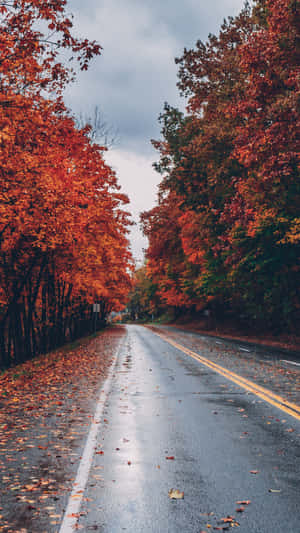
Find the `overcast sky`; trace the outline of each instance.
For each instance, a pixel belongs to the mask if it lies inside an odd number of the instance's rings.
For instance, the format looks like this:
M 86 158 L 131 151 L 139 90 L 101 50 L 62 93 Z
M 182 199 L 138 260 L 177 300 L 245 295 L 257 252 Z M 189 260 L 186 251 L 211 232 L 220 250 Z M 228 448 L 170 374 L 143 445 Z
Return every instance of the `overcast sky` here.
M 131 247 L 136 260 L 141 261 L 147 242 L 139 229 L 139 212 L 150 209 L 155 204 L 158 184 L 161 178 L 152 168 L 152 163 L 158 158 L 150 143 L 150 139 L 159 137 L 158 116 L 162 110 L 165 101 L 174 106 L 183 106 L 183 101 L 179 97 L 176 85 L 177 79 L 177 68 L 173 59 L 182 55 L 183 49 L 193 47 L 198 39 L 205 41 L 209 33 L 217 33 L 224 18 L 230 15 L 236 15 L 243 6 L 245 0 L 68 0 L 68 10 L 74 14 L 74 26 L 77 34 L 99 42 L 103 48 L 102 56 L 93 60 L 88 72 L 80 73 L 75 83 L 67 89 L 65 96 L 66 104 L 76 113 L 92 113 L 95 106 L 99 106 L 108 124 L 118 132 L 118 142 L 106 155 L 106 160 L 117 171 L 119 182 L 131 201 L 130 210 L 137 225 L 131 233 Z

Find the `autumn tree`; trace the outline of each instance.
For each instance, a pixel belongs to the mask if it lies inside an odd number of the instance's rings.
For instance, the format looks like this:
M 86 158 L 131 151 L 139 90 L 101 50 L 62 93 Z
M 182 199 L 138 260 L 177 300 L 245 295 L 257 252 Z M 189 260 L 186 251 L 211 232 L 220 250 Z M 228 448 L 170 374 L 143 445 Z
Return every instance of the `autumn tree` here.
M 231 118 L 226 115 L 229 103 L 236 97 L 242 87 L 244 75 L 240 74 L 238 67 L 237 47 L 245 40 L 251 29 L 249 10 L 245 9 L 240 16 L 223 23 L 219 37 L 210 35 L 207 43 L 197 42 L 196 49 L 191 51 L 185 50 L 182 58 L 176 61 L 180 66 L 179 75 L 180 79 L 179 86 L 182 94 L 189 98 L 186 115 L 166 105 L 161 118 L 163 140 L 152 142 L 160 153 L 160 161 L 156 165 L 156 169 L 164 176 L 159 189 L 164 194 L 175 199 L 177 209 L 171 212 L 176 213 L 175 250 L 182 249 L 183 255 L 180 261 L 182 286 L 185 296 L 185 306 L 193 306 L 202 307 L 205 302 L 217 297 L 226 291 L 226 283 L 223 266 L 218 246 L 225 227 L 219 217 L 227 198 L 232 194 L 234 175 L 241 175 L 243 171 L 242 167 L 232 155 L 238 119 L 233 123 Z M 151 258 L 153 233 L 157 233 L 154 227 L 146 232 L 151 234 L 148 256 Z
M 10 3 L 0 2 L 2 20 L 0 26 L 0 248 L 0 343 L 2 364 L 7 366 L 63 343 L 68 338 L 75 338 L 91 330 L 92 301 L 101 303 L 101 317 L 103 321 L 111 309 L 119 309 L 125 302 L 126 294 L 130 288 L 131 257 L 128 248 L 127 236 L 129 219 L 124 207 L 128 200 L 120 191 L 115 174 L 103 161 L 103 148 L 90 140 L 90 126 L 78 129 L 63 103 L 60 93 L 75 73 L 61 61 L 61 50 L 69 51 L 78 61 L 83 71 L 87 68 L 89 60 L 100 52 L 100 45 L 72 37 L 72 21 L 65 15 L 65 0 L 38 1 L 16 0 Z
M 101 111 L 99 106 L 95 106 L 93 110 L 92 114 L 86 112 L 86 113 L 81 112 L 75 119 L 77 127 L 80 129 L 87 127 L 89 128 L 89 137 L 91 141 L 96 143 L 100 146 L 104 146 L 104 149 L 109 149 L 116 145 L 118 141 L 118 134 L 116 130 L 107 122 L 104 115 Z
M 179 200 L 177 194 L 172 193 L 165 195 L 160 193 L 158 205 L 148 212 L 143 213 L 141 217 L 145 234 L 149 240 L 149 247 L 147 251 L 147 269 L 148 275 L 152 282 L 157 288 L 157 294 L 162 304 L 173 309 L 175 317 L 181 309 L 191 307 L 195 302 L 193 298 L 194 292 L 194 288 L 191 283 L 191 278 L 194 278 L 193 267 L 186 258 L 184 253 L 180 236 L 180 228 L 179 224 L 181 212 L 178 206 Z
M 132 287 L 128 297 L 127 309 L 130 320 L 150 320 L 154 317 L 158 316 L 162 309 L 162 305 L 157 293 L 157 286 L 154 284 L 147 271 L 147 265 L 145 264 L 136 269 L 132 277 Z
M 227 241 L 232 251 L 232 278 L 238 290 L 244 285 L 248 305 L 252 314 L 279 327 L 283 325 L 290 326 L 297 321 L 300 303 L 297 288 L 300 282 L 299 275 L 299 216 L 300 194 L 299 171 L 299 58 L 299 1 L 268 1 L 258 2 L 254 11 L 255 30 L 239 50 L 239 62 L 242 72 L 247 73 L 247 93 L 239 98 L 232 108 L 232 117 L 239 116 L 242 120 L 235 145 L 234 155 L 247 170 L 247 178 L 236 181 L 236 193 L 224 210 L 224 219 L 230 227 Z
M 241 14 L 224 22 L 218 36 L 210 35 L 206 43 L 198 41 L 194 50 L 184 50 L 182 57 L 176 60 L 179 67 L 179 90 L 189 100 L 185 114 L 166 105 L 161 118 L 163 140 L 153 142 L 161 155 L 156 167 L 163 176 L 160 189 L 165 201 L 159 201 L 158 207 L 143 216 L 145 231 L 149 238 L 148 256 L 152 271 L 158 269 L 170 276 L 168 267 L 181 248 L 181 286 L 192 307 L 195 297 L 199 307 L 204 302 L 245 315 L 253 322 L 275 327 L 294 323 L 300 306 L 295 290 L 299 283 L 299 270 L 297 266 L 299 255 L 299 152 L 299 110 L 296 105 L 299 98 L 299 7 L 297 1 L 257 1 L 253 9 L 246 5 Z M 172 213 L 176 219 L 172 238 L 168 227 L 165 231 L 175 248 L 166 247 L 166 252 L 155 254 L 155 245 L 158 228 L 162 228 L 160 237 L 163 241 L 165 215 L 164 202 L 173 199 Z M 185 291 L 188 278 L 189 292 Z

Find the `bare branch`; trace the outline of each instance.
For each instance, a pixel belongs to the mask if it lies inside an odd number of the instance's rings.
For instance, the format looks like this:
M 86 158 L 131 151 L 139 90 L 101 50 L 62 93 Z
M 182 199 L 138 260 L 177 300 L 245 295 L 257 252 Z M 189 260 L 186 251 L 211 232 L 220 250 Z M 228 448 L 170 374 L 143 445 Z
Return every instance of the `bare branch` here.
M 83 128 L 88 125 L 91 129 L 90 128 L 89 138 L 93 143 L 97 143 L 102 146 L 109 149 L 116 145 L 119 141 L 118 132 L 111 126 L 107 123 L 99 107 L 100 106 L 95 106 L 92 116 L 86 113 L 80 113 L 78 117 L 76 117 L 76 123 L 79 128 Z

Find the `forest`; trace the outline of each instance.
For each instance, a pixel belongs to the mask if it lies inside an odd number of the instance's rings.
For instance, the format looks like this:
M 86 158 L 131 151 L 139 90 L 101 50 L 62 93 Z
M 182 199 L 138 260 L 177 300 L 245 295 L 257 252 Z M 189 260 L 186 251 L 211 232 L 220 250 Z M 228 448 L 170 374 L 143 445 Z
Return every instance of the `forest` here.
M 300 315 L 300 236 L 299 129 L 300 77 L 299 1 L 295 0 L 258 0 L 251 6 L 247 3 L 241 13 L 224 21 L 218 35 L 209 35 L 207 42 L 198 41 L 193 49 L 185 49 L 176 62 L 178 66 L 178 90 L 187 103 L 185 112 L 166 104 L 160 116 L 161 139 L 152 141 L 160 156 L 154 166 L 161 175 L 157 205 L 141 215 L 144 234 L 149 238 L 145 265 L 136 272 L 129 308 L 131 317 L 148 318 L 169 310 L 175 316 L 206 311 L 221 320 L 226 316 L 234 316 L 249 327 L 274 331 L 297 331 Z
M 131 319 L 158 317 L 169 311 L 174 318 L 190 313 L 210 313 L 219 320 L 231 315 L 251 327 L 275 331 L 297 331 L 300 315 L 300 278 L 299 87 L 299 0 L 259 0 L 245 6 L 239 15 L 225 19 L 217 35 L 209 35 L 206 42 L 198 41 L 193 49 L 185 49 L 176 62 L 178 66 L 178 89 L 183 99 L 185 112 L 166 103 L 160 116 L 161 138 L 151 142 L 159 154 L 154 167 L 161 176 L 157 205 L 141 215 L 141 224 L 149 242 L 144 265 L 133 274 L 133 264 L 128 237 L 131 219 L 127 211 L 128 197 L 121 192 L 116 175 L 104 158 L 106 147 L 98 143 L 90 124 L 76 118 L 64 103 L 63 92 L 102 50 L 97 42 L 75 36 L 72 19 L 66 12 L 66 0 L 0 0 L 0 363 L 3 369 L 94 332 L 96 318 L 99 327 L 104 325 L 109 314 L 127 308 Z
M 1 0 L 0 5 L 0 337 L 1 367 L 7 367 L 46 352 L 93 331 L 93 303 L 100 305 L 99 326 L 104 323 L 109 312 L 122 307 L 131 284 L 132 259 L 129 250 L 127 235 L 130 221 L 126 208 L 129 199 L 121 193 L 115 174 L 104 160 L 104 147 L 96 143 L 89 125 L 80 125 L 65 106 L 62 95 L 66 85 L 74 80 L 77 70 L 87 70 L 91 59 L 102 52 L 99 44 L 75 37 L 72 32 L 73 20 L 66 15 L 66 0 L 13 0 L 9 2 Z

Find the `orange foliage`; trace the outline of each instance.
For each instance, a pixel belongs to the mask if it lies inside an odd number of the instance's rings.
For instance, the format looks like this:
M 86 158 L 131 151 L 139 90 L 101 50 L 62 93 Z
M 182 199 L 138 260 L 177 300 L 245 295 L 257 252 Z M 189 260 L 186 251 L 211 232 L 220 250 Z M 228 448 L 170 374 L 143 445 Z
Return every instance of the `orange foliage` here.
M 237 17 L 223 21 L 218 37 L 210 34 L 206 43 L 198 41 L 192 50 L 185 49 L 182 57 L 176 60 L 179 65 L 179 90 L 188 100 L 185 114 L 167 104 L 160 118 L 162 140 L 152 142 L 161 157 L 155 168 L 162 174 L 159 205 L 141 217 L 150 243 L 147 251 L 149 275 L 158 285 L 158 291 L 170 305 L 201 308 L 203 302 L 223 314 L 225 309 L 247 318 L 249 322 L 280 328 L 285 326 L 293 328 L 299 318 L 299 208 L 300 202 L 299 169 L 300 154 L 299 149 L 299 2 L 288 0 L 257 0 L 251 8 L 248 3 Z
M 1 1 L 0 38 L 0 298 L 0 343 L 2 363 L 10 364 L 12 357 L 16 361 L 53 347 L 53 343 L 84 333 L 90 326 L 91 302 L 101 302 L 101 321 L 113 309 L 118 309 L 124 305 L 130 286 L 131 257 L 127 238 L 129 219 L 123 207 L 129 201 L 120 191 L 115 174 L 105 162 L 103 156 L 104 149 L 89 140 L 89 128 L 78 129 L 64 106 L 60 93 L 73 76 L 73 72 L 59 61 L 59 51 L 64 48 L 76 57 L 84 71 L 90 59 L 100 53 L 100 45 L 71 36 L 72 23 L 65 15 L 65 0 L 15 0 L 11 8 Z M 36 28 L 41 19 L 53 35 L 51 39 Z

